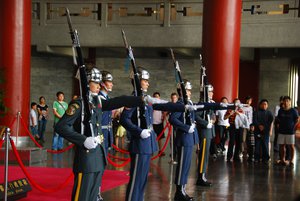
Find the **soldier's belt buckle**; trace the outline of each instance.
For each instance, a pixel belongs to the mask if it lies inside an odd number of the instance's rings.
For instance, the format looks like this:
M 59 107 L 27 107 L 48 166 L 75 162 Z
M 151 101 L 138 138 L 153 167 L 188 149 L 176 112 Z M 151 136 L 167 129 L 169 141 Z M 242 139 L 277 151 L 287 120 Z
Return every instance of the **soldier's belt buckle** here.
M 99 144 L 102 144 L 104 140 L 104 136 L 102 135 L 98 135 L 97 137 L 99 140 Z

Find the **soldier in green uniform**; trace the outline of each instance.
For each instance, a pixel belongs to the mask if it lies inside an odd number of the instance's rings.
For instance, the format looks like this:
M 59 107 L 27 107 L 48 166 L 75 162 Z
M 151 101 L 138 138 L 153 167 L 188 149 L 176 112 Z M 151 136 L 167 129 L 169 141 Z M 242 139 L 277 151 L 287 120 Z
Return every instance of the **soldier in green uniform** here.
M 127 96 L 122 96 L 103 101 L 99 96 L 100 84 L 102 77 L 100 71 L 96 68 L 92 68 L 87 74 L 87 79 L 89 82 L 90 93 L 89 91 L 89 103 L 91 116 L 89 121 L 82 121 L 82 114 L 83 109 L 82 104 L 82 100 L 78 99 L 71 101 L 65 114 L 56 125 L 55 131 L 66 139 L 75 144 L 75 152 L 73 168 L 74 177 L 74 183 L 72 195 L 72 201 L 96 201 L 104 169 L 107 163 L 106 156 L 105 146 L 103 142 L 103 136 L 101 127 L 102 111 L 107 111 L 122 107 L 140 107 L 144 105 L 144 103 L 141 97 Z

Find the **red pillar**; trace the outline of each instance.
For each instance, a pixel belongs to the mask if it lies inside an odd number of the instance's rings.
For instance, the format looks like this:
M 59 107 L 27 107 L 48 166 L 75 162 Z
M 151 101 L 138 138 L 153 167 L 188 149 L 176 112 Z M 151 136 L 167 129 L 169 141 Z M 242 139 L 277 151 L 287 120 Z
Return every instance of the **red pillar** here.
M 0 10 L 1 14 L 0 21 L 0 25 L 1 29 L 0 34 L 0 69 L 3 75 L 1 79 L 5 79 L 1 86 L 1 90 L 4 94 L 4 102 L 7 112 L 5 116 L 0 118 L 0 125 L 10 126 L 10 124 L 16 116 L 19 111 L 27 126 L 29 121 L 30 97 L 30 70 L 31 48 L 31 0 L 0 0 Z M 27 135 L 21 123 L 19 135 L 22 136 Z M 16 122 L 12 128 L 12 136 L 16 135 Z
M 221 97 L 226 96 L 230 101 L 237 97 L 238 97 L 239 73 L 240 40 L 241 18 L 242 0 L 204 0 L 203 19 L 203 36 L 202 40 L 203 56 L 203 62 L 206 67 L 208 80 L 214 87 L 214 100 L 219 101 Z

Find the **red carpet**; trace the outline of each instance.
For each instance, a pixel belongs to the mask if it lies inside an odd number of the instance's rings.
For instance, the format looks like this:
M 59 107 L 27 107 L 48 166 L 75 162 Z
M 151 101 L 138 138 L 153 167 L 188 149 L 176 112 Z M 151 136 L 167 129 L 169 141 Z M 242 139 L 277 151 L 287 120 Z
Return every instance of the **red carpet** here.
M 45 189 L 49 189 L 54 188 L 61 184 L 71 175 L 72 169 L 70 168 L 59 168 L 37 167 L 25 167 L 35 182 Z M 59 201 L 67 201 L 71 200 L 71 194 L 73 183 L 73 177 L 72 179 L 67 185 L 67 186 L 53 193 L 45 193 L 38 190 L 31 185 L 32 189 L 33 190 L 29 192 L 27 197 L 20 200 L 25 201 L 54 201 L 52 200 Z M 106 170 L 103 177 L 102 182 L 102 186 L 101 188 L 103 192 L 124 184 L 128 183 L 129 179 L 128 172 L 122 171 Z M 19 166 L 9 166 L 9 181 L 25 177 L 24 173 Z M 4 166 L 0 166 L 0 183 L 4 183 Z

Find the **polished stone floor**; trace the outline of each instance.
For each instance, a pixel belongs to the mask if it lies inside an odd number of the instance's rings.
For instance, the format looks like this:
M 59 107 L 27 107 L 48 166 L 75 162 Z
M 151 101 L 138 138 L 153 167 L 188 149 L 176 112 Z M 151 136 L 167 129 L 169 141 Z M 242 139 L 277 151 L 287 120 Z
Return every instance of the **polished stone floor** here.
M 297 148 L 294 167 L 290 167 L 274 166 L 273 158 L 269 165 L 261 163 L 248 164 L 245 159 L 240 162 L 226 162 L 226 158 L 222 156 L 216 159 L 211 158 L 209 164 L 208 179 L 213 183 L 213 187 L 198 187 L 195 185 L 196 179 L 196 152 L 193 153 L 193 159 L 187 187 L 187 192 L 197 200 L 210 201 L 219 201 L 223 200 L 230 201 L 261 201 L 265 200 L 270 201 L 289 201 L 298 200 L 297 197 L 300 193 L 300 168 L 298 164 L 300 163 L 299 148 Z M 152 161 L 151 165 L 150 174 L 146 188 L 145 195 L 145 201 L 150 201 L 173 200 L 175 190 L 175 186 L 173 183 L 176 166 L 170 164 L 169 150 L 167 150 L 165 156 Z M 43 163 L 35 164 L 35 166 L 64 167 L 72 167 L 73 151 L 69 151 L 62 154 L 48 154 L 48 160 Z M 112 190 L 102 193 L 106 201 L 121 201 L 125 199 L 126 184 Z M 128 170 L 129 165 L 122 168 L 115 168 L 109 164 L 108 169 Z M 46 143 L 46 148 L 51 146 Z M 119 156 L 123 156 L 119 153 L 115 154 Z

